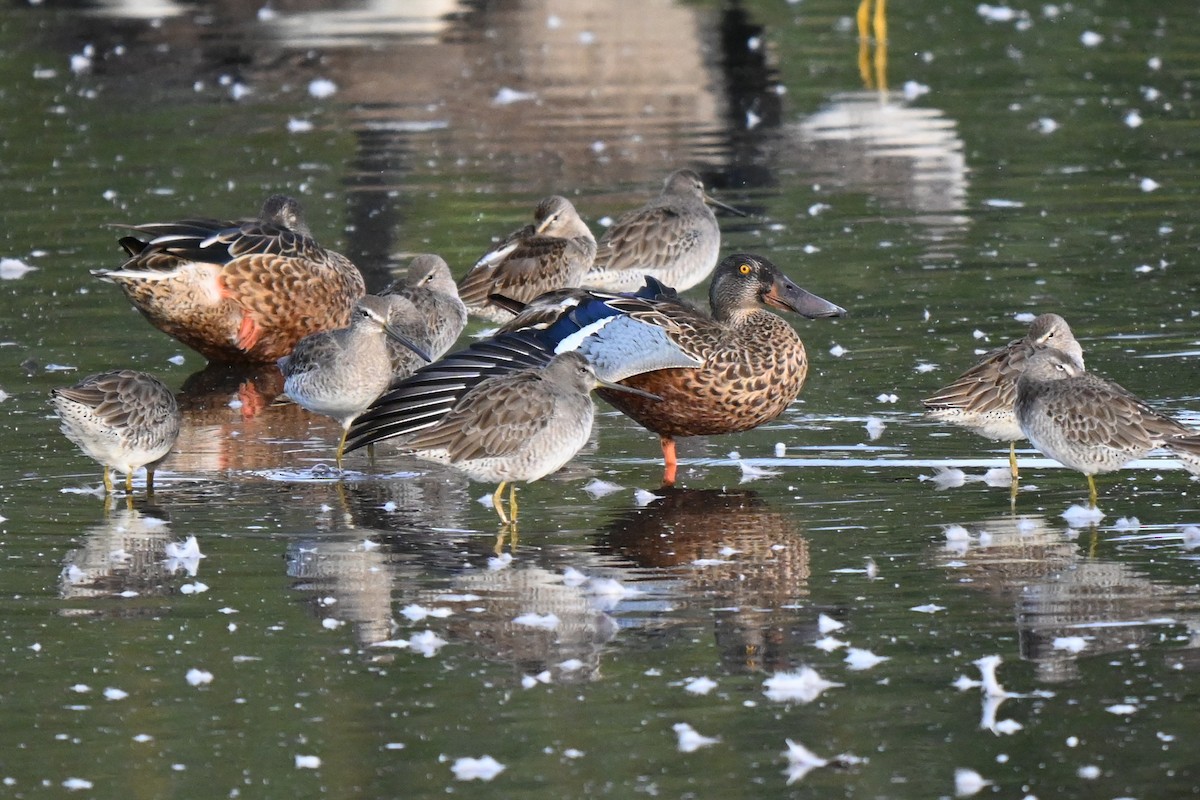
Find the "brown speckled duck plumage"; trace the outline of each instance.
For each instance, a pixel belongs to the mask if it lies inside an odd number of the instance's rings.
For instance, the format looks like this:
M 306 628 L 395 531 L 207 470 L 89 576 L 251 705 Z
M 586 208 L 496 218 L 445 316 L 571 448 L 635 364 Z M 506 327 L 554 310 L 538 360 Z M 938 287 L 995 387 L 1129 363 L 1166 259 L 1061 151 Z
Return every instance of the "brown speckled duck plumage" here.
M 344 256 L 323 247 L 311 237 L 297 200 L 277 194 L 266 201 L 258 219 L 239 221 L 196 219 L 132 226 L 133 234 L 119 240 L 130 258 L 116 270 L 93 270 L 94 275 L 119 286 L 136 308 L 155 326 L 213 361 L 232 363 L 270 363 L 288 354 L 299 340 L 312 333 L 346 327 L 356 301 L 366 293 L 361 272 Z
M 776 418 L 795 400 L 804 385 L 808 364 L 804 344 L 789 323 L 763 306 L 796 312 L 810 318 L 842 316 L 845 310 L 800 288 L 765 257 L 738 253 L 726 257 L 715 270 L 710 290 L 711 314 L 684 303 L 669 293 L 656 303 L 661 325 L 672 341 L 701 362 L 698 367 L 655 370 L 627 378 L 621 382 L 657 396 L 661 401 L 600 389 L 602 397 L 643 426 L 659 434 L 666 463 L 665 484 L 675 483 L 675 437 L 719 434 L 750 430 Z

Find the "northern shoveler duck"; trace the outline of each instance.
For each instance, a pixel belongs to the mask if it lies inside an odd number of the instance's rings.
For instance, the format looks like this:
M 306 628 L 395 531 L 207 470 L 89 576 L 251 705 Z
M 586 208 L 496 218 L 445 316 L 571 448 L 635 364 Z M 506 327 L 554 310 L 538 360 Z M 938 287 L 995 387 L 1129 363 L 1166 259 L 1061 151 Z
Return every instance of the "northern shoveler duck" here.
M 499 295 L 524 304 L 547 291 L 579 285 L 583 276 L 591 266 L 596 253 L 596 240 L 570 201 L 560 196 L 550 196 L 540 201 L 535 211 L 535 222 L 512 233 L 478 260 L 472 269 L 458 284 L 459 295 L 471 314 L 498 322 L 505 322 L 514 316 L 506 308 L 493 302 L 491 295 Z
M 195 219 L 131 226 L 135 234 L 119 240 L 129 257 L 118 270 L 93 270 L 93 275 L 118 285 L 134 305 L 152 324 L 217 363 L 270 363 L 288 354 L 300 339 L 312 333 L 346 327 L 356 301 L 366 293 L 361 273 L 345 256 L 318 245 L 304 222 L 298 201 L 278 194 L 267 199 L 257 220 L 236 221 Z
M 953 382 L 922 401 L 928 417 L 960 426 L 986 439 L 1010 442 L 1010 470 L 1014 484 L 1018 477 L 1018 468 L 1015 452 L 1015 442 L 1026 438 L 1015 416 L 1016 384 L 1030 357 L 1039 350 L 1053 348 L 1068 356 L 1080 372 L 1084 370 L 1083 350 L 1066 321 L 1058 314 L 1046 313 L 1034 319 L 1026 335 L 988 353 L 974 366 L 965 372 Z
M 126 493 L 132 493 L 132 474 L 144 466 L 147 470 L 146 491 L 152 491 L 155 467 L 169 454 L 179 435 L 182 416 L 173 393 L 160 380 L 146 373 L 130 370 L 116 370 L 92 375 L 71 386 L 51 390 L 52 402 L 61 421 L 61 431 L 86 454 L 102 465 L 104 489 L 111 495 L 113 488 L 111 470 L 124 472 Z
M 586 350 L 601 375 L 661 399 L 599 390 L 602 397 L 643 426 L 659 435 L 665 462 L 664 485 L 674 485 L 677 468 L 675 437 L 731 433 L 753 429 L 778 417 L 802 391 L 808 364 L 804 345 L 790 324 L 763 306 L 792 311 L 810 318 L 843 316 L 846 310 L 799 287 L 765 257 L 743 253 L 727 256 L 715 270 L 710 288 L 710 314 L 682 301 L 675 292 L 649 277 L 643 290 L 632 296 L 580 291 L 549 295 L 535 302 L 500 331 L 512 331 L 524 327 L 554 332 L 555 347 Z M 607 371 L 635 354 L 647 362 L 652 356 L 654 335 L 668 346 L 657 350 L 678 362 L 624 376 Z M 627 316 L 642 324 L 608 331 L 612 316 Z M 640 338 L 633 342 L 628 335 L 636 329 Z
M 581 286 L 615 292 L 634 292 L 641 288 L 647 275 L 681 292 L 700 283 L 711 273 L 719 258 L 721 234 L 717 220 L 709 204 L 744 217 L 744 212 L 719 202 L 706 193 L 702 178 L 692 170 L 683 169 L 672 173 L 666 180 L 661 194 L 640 208 L 625 213 L 616 219 L 599 240 L 594 263 L 582 280 Z
M 1200 475 L 1200 433 L 1156 412 L 1140 399 L 1117 384 L 1083 370 L 1072 355 L 1052 348 L 1043 348 L 1030 355 L 1016 383 L 1015 414 L 1023 433 L 1041 453 L 1087 476 L 1090 503 L 1094 508 L 1098 499 L 1093 475 L 1114 471 L 1160 447 L 1170 450 L 1191 473 Z
M 600 384 L 620 393 L 642 392 L 598 379 L 591 363 L 581 353 L 569 351 L 554 355 L 515 336 L 495 345 L 496 353 L 516 342 L 512 352 L 535 363 L 526 366 L 489 359 L 486 345 L 434 364 L 393 386 L 352 427 L 350 450 L 381 439 L 411 434 L 401 445 L 422 458 L 456 467 L 473 480 L 499 483 L 492 497 L 498 515 L 504 524 L 516 521 L 515 486 L 509 496 L 509 515 L 504 510 L 502 494 L 509 482 L 533 482 L 563 467 L 589 441 L 595 410 L 589 393 Z M 484 367 L 463 369 L 472 359 Z
M 383 296 L 395 295 L 408 299 L 415 314 L 414 320 L 423 330 L 422 335 L 410 337 L 423 348 L 433 360 L 440 358 L 455 344 L 467 322 L 467 310 L 461 299 L 447 263 L 439 256 L 432 254 L 419 254 L 412 259 L 405 275 L 382 292 Z M 412 350 L 390 339 L 388 345 L 392 360 L 392 380 L 406 377 L 425 364 Z M 409 321 L 392 315 L 390 322 L 401 331 L 409 331 Z M 397 305 L 394 310 L 399 311 L 405 307 Z
M 285 379 L 285 391 L 298 404 L 310 411 L 337 419 L 344 430 L 336 452 L 336 465 L 341 470 L 348 429 L 352 421 L 368 407 L 389 385 L 392 379 L 392 362 L 387 340 L 392 339 L 426 362 L 432 360 L 422 348 L 390 323 L 391 316 L 415 317 L 417 311 L 409 299 L 396 295 L 383 296 L 366 295 L 357 302 L 350 326 L 337 330 L 314 333 L 302 339 L 288 356 L 280 358 L 278 364 Z

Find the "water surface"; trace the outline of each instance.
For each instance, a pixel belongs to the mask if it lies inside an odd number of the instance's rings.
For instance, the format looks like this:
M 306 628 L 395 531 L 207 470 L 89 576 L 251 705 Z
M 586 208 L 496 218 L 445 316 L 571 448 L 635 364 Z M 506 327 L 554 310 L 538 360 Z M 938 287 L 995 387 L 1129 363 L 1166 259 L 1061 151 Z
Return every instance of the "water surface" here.
M 1021 496 L 979 479 L 1007 462 L 1006 448 L 921 419 L 919 401 L 993 347 L 1023 334 L 1028 315 L 1055 310 L 1069 319 L 1094 369 L 1183 419 L 1197 419 L 1195 258 L 1197 13 L 1190 3 L 958 8 L 935 2 L 892 3 L 885 91 L 868 50 L 864 83 L 851 3 L 835 0 L 727 5 L 649 0 L 632 16 L 624 3 L 237 4 L 40 4 L 1 11 L 1 254 L 36 270 L 0 269 L 0 389 L 9 468 L 0 479 L 3 697 L 0 774 L 11 797 L 99 796 L 954 797 L 956 769 L 974 770 L 1003 797 L 1162 797 L 1194 792 L 1197 677 L 1196 485 L 1176 462 L 1155 456 L 1101 481 L 1103 518 L 1093 524 L 1062 516 L 1087 496 L 1083 479 L 1024 449 Z M 806 392 L 778 421 L 746 434 L 681 442 L 680 489 L 662 493 L 657 438 L 603 407 L 593 443 L 561 474 L 522 489 L 518 540 L 501 539 L 486 487 L 391 450 L 351 456 L 342 480 L 330 470 L 338 426 L 273 399 L 277 375 L 223 373 L 153 329 L 88 270 L 120 263 L 115 223 L 251 213 L 273 191 L 301 196 L 318 237 L 352 257 L 377 289 L 415 252 L 440 252 L 460 276 L 496 237 L 526 222 L 540 196 L 567 193 L 592 227 L 655 194 L 667 172 L 695 167 L 721 198 L 754 214 L 722 218 L 726 249 L 764 253 L 808 289 L 851 310 L 846 320 L 796 321 L 813 363 Z M 181 394 L 186 426 L 152 499 L 99 498 L 99 470 L 58 433 L 47 392 L 91 372 L 125 365 L 155 372 Z M 770 699 L 767 680 L 808 666 L 835 684 L 810 701 Z M 458 760 L 489 756 L 505 768 L 489 782 L 455 778 Z M 835 762 L 806 773 L 788 767 L 788 738 Z M 991 656 L 1007 696 L 985 694 L 976 660 Z M 719 741 L 682 753 L 676 724 Z M 944 468 L 962 469 L 969 480 L 949 489 L 932 479 Z M 202 559 L 173 550 L 194 536 Z

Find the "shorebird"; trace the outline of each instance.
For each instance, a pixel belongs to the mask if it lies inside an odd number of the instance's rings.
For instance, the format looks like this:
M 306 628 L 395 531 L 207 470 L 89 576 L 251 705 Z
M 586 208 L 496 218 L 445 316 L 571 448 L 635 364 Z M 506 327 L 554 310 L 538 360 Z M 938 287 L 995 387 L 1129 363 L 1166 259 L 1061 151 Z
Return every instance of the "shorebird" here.
M 577 454 L 590 437 L 595 411 L 590 392 L 599 385 L 621 393 L 637 393 L 653 403 L 654 398 L 641 391 L 600 380 L 585 355 L 570 350 L 553 356 L 535 347 L 522 351 L 534 366 L 516 367 L 491 359 L 477 346 L 470 357 L 458 356 L 428 366 L 393 387 L 354 423 L 349 450 L 386 438 L 408 435 L 400 444 L 421 458 L 455 467 L 475 481 L 499 483 L 491 498 L 502 524 L 515 523 L 517 512 L 515 486 L 509 491 L 509 514 L 505 512 L 502 495 L 505 487 L 514 482 L 533 482 L 561 468 Z M 500 342 L 494 349 L 501 353 L 508 345 Z M 478 368 L 464 367 L 472 361 L 482 362 Z M 522 342 L 520 336 L 505 341 Z
M 458 284 L 459 295 L 471 314 L 502 323 L 512 318 L 512 313 L 492 301 L 491 296 L 496 295 L 524 303 L 547 291 L 578 285 L 591 265 L 596 253 L 596 241 L 570 201 L 560 196 L 550 196 L 540 201 L 535 211 L 535 222 L 512 233 L 478 260 L 472 269 Z
M 343 430 L 336 453 L 337 468 L 342 468 L 347 435 L 350 425 L 391 383 L 392 365 L 387 339 L 393 339 L 427 362 L 429 357 L 420 346 L 390 323 L 389 318 L 399 306 L 404 316 L 416 316 L 412 302 L 398 295 L 384 297 L 367 295 L 358 300 L 350 325 L 346 328 L 312 334 L 299 342 L 291 354 L 278 360 L 285 379 L 284 390 L 297 404 L 312 412 L 331 417 L 338 421 Z
M 1158 448 L 1165 448 L 1178 457 L 1187 470 L 1200 475 L 1200 433 L 1156 412 L 1138 398 L 1117 384 L 1082 370 L 1072 356 L 1053 349 L 1043 349 L 1030 356 L 1017 382 L 1016 416 L 1025 435 L 1041 453 L 1087 476 L 1090 504 L 1095 507 L 1098 499 L 1093 475 L 1114 471 Z
M 410 301 L 415 316 L 408 320 L 396 315 L 408 310 L 404 305 L 395 305 L 388 322 L 403 332 L 422 330 L 420 334 L 412 337 L 434 361 L 442 357 L 456 342 L 467 322 L 467 311 L 459 295 L 447 263 L 439 256 L 432 254 L 419 254 L 412 259 L 404 276 L 382 292 L 383 296 L 397 295 Z M 388 346 L 392 362 L 392 379 L 396 380 L 408 376 L 425 363 L 408 347 L 389 339 Z
M 744 212 L 719 202 L 707 194 L 701 178 L 693 170 L 683 169 L 672 173 L 666 180 L 661 194 L 640 208 L 625 213 L 618 217 L 602 236 L 598 244 L 594 262 L 580 283 L 584 287 L 616 292 L 633 292 L 641 288 L 647 275 L 681 292 L 700 283 L 711 273 L 718 261 L 721 238 L 720 228 L 709 204 L 744 217 Z
M 147 472 L 146 489 L 152 493 L 154 469 L 168 455 L 178 436 L 181 423 L 181 414 L 173 393 L 160 380 L 146 373 L 130 370 L 119 370 L 90 375 L 72 386 L 57 388 L 51 391 L 52 402 L 61 421 L 61 431 L 86 454 L 102 464 L 104 488 L 109 495 L 113 492 L 111 470 L 124 472 L 126 493 L 132 493 L 132 474 L 144 466 Z
M 119 240 L 129 257 L 119 268 L 93 270 L 91 274 L 119 286 L 132 303 L 153 325 L 213 361 L 235 363 L 271 363 L 290 352 L 301 338 L 316 332 L 347 326 L 355 301 L 366 292 L 360 271 L 344 256 L 321 246 L 312 238 L 297 200 L 276 194 L 265 202 L 258 219 L 239 221 L 195 219 L 130 226 L 134 233 Z
M 1010 470 L 1014 484 L 1019 476 L 1014 443 L 1026 438 L 1017 420 L 1014 409 L 1017 381 L 1033 353 L 1050 347 L 1066 355 L 1080 372 L 1084 370 L 1083 351 L 1066 321 L 1058 314 L 1046 313 L 1034 319 L 1026 335 L 988 353 L 974 366 L 965 372 L 953 382 L 922 401 L 929 417 L 956 425 L 988 439 L 1010 442 Z

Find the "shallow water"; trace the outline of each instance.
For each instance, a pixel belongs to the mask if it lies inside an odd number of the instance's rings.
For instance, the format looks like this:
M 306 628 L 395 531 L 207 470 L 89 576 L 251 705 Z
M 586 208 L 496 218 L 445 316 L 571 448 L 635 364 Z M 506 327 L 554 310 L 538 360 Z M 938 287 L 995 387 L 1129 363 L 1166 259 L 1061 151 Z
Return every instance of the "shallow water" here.
M 0 255 L 36 269 L 0 264 L 0 403 L 10 466 L 0 479 L 0 659 L 6 670 L 0 726 L 0 776 L 8 796 L 126 796 L 955 797 L 957 768 L 994 782 L 980 797 L 1165 797 L 1193 793 L 1200 778 L 1192 755 L 1198 683 L 1197 484 L 1172 460 L 1153 456 L 1101 481 L 1101 521 L 1063 518 L 1087 493 L 1083 479 L 1023 449 L 1020 497 L 980 479 L 1008 462 L 1006 448 L 921 419 L 918 402 L 992 347 L 1023 334 L 1025 314 L 1062 312 L 1085 347 L 1089 365 L 1171 413 L 1196 422 L 1195 195 L 1196 10 L 1191 3 L 1051 5 L 992 9 L 919 1 L 890 5 L 889 95 L 863 86 L 850 1 L 687 5 L 649 0 L 632 20 L 621 3 L 345 4 L 332 13 L 300 5 L 37 5 L 1 10 Z M 795 321 L 813 361 L 807 388 L 783 418 L 750 433 L 681 442 L 680 490 L 661 492 L 657 438 L 603 407 L 592 444 L 562 473 L 520 490 L 519 538 L 500 542 L 487 488 L 393 451 L 351 454 L 343 480 L 331 471 L 337 424 L 269 400 L 280 390 L 275 374 L 224 374 L 153 329 L 87 270 L 120 263 L 114 223 L 251 213 L 271 191 L 300 195 L 319 239 L 353 257 L 376 289 L 414 252 L 440 252 L 460 276 L 493 239 L 526 222 L 538 197 L 566 192 L 591 225 L 644 201 L 677 166 L 697 167 L 720 198 L 754 215 L 722 218 L 726 249 L 765 253 L 808 289 L 851 310 L 845 320 Z M 153 371 L 179 392 L 186 420 L 177 452 L 162 466 L 153 498 L 101 500 L 99 470 L 59 435 L 47 393 L 88 373 L 122 365 Z M 810 701 L 770 699 L 766 680 L 808 666 L 835 684 Z M 954 685 L 991 655 L 1008 696 Z M 489 781 L 456 778 L 456 761 L 489 755 L 505 768 Z M 806 773 L 788 767 L 788 738 L 834 762 Z M 682 753 L 677 723 L 719 741 Z M 967 482 L 942 489 L 934 479 L 943 468 L 963 469 Z M 172 550 L 194 536 L 202 559 Z

